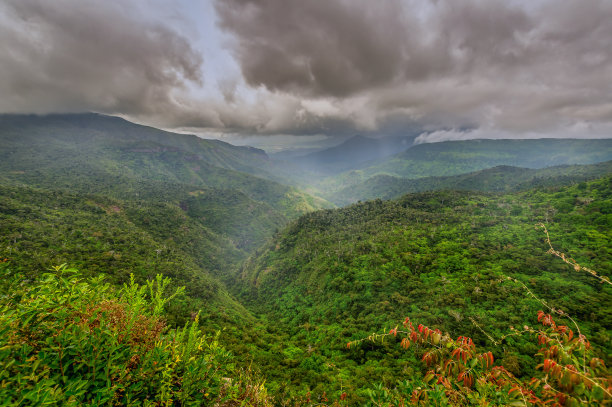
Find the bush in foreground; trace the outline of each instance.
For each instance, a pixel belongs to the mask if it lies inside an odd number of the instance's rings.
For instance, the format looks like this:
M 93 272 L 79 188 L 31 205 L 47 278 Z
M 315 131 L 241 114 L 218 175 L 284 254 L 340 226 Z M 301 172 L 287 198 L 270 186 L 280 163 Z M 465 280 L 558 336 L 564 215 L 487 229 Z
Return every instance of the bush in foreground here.
M 198 327 L 198 317 L 181 329 L 167 329 L 164 320 L 164 305 L 171 298 L 163 294 L 170 281 L 159 276 L 142 287 L 133 281 L 118 291 L 103 282 L 102 278 L 84 280 L 76 270 L 61 265 L 34 282 L 24 280 L 19 276 L 12 276 L 7 262 L 0 265 L 0 278 L 4 280 L 0 300 L 0 393 L 1 405 L 134 405 L 157 406 L 190 405 L 216 405 L 225 406 L 242 405 L 265 406 L 270 404 L 264 385 L 248 372 L 234 367 L 230 354 L 212 337 L 203 335 Z
M 535 328 L 525 325 L 521 330 L 515 329 L 509 335 L 532 335 L 540 347 L 536 356 L 542 361 L 537 367 L 539 374 L 531 379 L 517 378 L 501 365 L 496 365 L 492 352 L 478 349 L 471 338 L 462 336 L 454 339 L 438 330 L 421 325 L 415 326 L 409 318 L 404 321 L 402 329 L 397 327 L 384 334 L 372 335 L 368 340 L 381 340 L 385 337 L 401 338 L 400 344 L 405 350 L 415 346 L 428 370 L 421 382 L 414 381 L 404 383 L 393 389 L 375 388 L 370 393 L 372 404 L 377 406 L 432 405 L 470 405 L 491 406 L 495 405 L 526 406 L 598 406 L 611 404 L 612 378 L 602 359 L 594 357 L 590 344 L 585 336 L 564 325 L 558 325 L 550 314 L 540 311 L 537 318 L 543 327 Z M 361 341 L 347 343 L 349 348 Z

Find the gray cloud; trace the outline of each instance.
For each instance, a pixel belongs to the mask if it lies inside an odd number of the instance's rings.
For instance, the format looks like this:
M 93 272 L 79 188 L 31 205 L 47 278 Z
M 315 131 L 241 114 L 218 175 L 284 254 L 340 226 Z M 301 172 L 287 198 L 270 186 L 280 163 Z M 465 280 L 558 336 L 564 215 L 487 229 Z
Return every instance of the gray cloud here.
M 0 111 L 13 112 L 86 111 L 91 110 L 114 113 L 156 115 L 178 110 L 179 106 L 173 98 L 173 92 L 184 88 L 185 83 L 201 81 L 200 72 L 203 57 L 192 48 L 186 38 L 171 28 L 146 17 L 145 11 L 136 7 L 136 3 L 117 0 L 94 1 L 86 0 L 6 0 L 0 6 L 0 107 Z
M 235 34 L 237 39 L 234 50 L 247 83 L 253 86 L 262 85 L 273 91 L 297 92 L 311 96 L 323 95 L 343 97 L 387 83 L 395 77 L 401 77 L 405 58 L 397 40 L 409 36 L 409 31 L 400 1 L 389 1 L 382 5 L 368 0 L 346 1 L 315 0 L 311 1 L 255 0 L 231 0 L 216 2 L 222 28 Z
M 598 135 L 612 126 L 612 2 L 605 0 L 557 1 L 546 0 L 213 0 L 219 27 L 226 34 L 227 48 L 240 68 L 238 76 L 202 78 L 204 56 L 182 29 L 146 9 L 155 3 L 132 0 L 53 0 L 5 0 L 0 6 L 0 112 L 47 112 L 92 111 L 115 113 L 166 128 L 196 128 L 212 133 L 263 134 L 311 134 L 398 133 L 406 131 L 472 128 L 507 135 L 562 134 L 568 128 L 577 136 Z M 443 131 L 435 137 L 454 137 Z M 207 67 L 215 66 L 216 60 L 207 61 Z
M 603 0 L 522 2 L 501 0 L 452 0 L 422 1 L 412 0 L 354 1 L 332 0 L 225 0 L 215 2 L 221 27 L 233 36 L 232 49 L 248 84 L 303 99 L 324 98 L 337 106 L 337 116 L 346 119 L 361 117 L 372 130 L 383 127 L 390 116 L 404 116 L 407 121 L 426 126 L 436 123 L 446 127 L 476 125 L 518 132 L 549 132 L 582 122 L 612 122 L 612 46 L 612 2 Z M 364 98 L 366 103 L 353 103 Z

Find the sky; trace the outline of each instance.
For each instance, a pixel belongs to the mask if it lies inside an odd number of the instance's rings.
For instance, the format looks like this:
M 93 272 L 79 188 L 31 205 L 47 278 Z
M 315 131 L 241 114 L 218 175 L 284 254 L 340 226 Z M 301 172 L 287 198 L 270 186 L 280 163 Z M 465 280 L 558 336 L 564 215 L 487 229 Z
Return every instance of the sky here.
M 380 136 L 419 132 L 418 142 L 476 138 L 612 137 L 612 0 L 175 0 L 3 0 L 0 4 L 0 113 L 98 112 L 120 116 L 157 127 L 235 140 L 275 139 L 297 140 L 342 137 L 357 134 Z

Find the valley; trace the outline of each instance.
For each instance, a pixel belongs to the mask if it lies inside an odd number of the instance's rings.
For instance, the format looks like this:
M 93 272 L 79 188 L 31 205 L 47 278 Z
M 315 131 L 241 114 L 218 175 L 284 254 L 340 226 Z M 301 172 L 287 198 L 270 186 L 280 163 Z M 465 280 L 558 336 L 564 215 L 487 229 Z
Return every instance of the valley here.
M 612 407 L 612 17 L 612 0 L 502 0 L 195 0 L 165 1 L 117 0 L 1 0 L 0 5 L 0 407 Z
M 362 343 L 362 339 L 394 329 L 407 317 L 455 337 L 467 335 L 480 347 L 491 349 L 495 362 L 520 379 L 539 375 L 540 358 L 530 334 L 511 336 L 500 345 L 492 342 L 519 327 L 535 325 L 543 303 L 570 315 L 590 342 L 593 356 L 610 365 L 612 291 L 610 284 L 565 263 L 549 251 L 544 224 L 554 247 L 600 276 L 611 276 L 612 191 L 611 140 L 492 140 L 405 145 L 407 139 L 390 140 L 386 148 L 374 149 L 372 142 L 359 137 L 345 163 L 335 160 L 342 149 L 332 147 L 289 162 L 269 157 L 264 151 L 155 129 L 110 116 L 83 114 L 42 116 L 0 115 L 0 229 L 0 265 L 5 276 L 28 282 L 46 281 L 48 269 L 65 263 L 87 280 L 105 275 L 107 301 L 124 301 L 129 286 L 153 284 L 158 274 L 171 279 L 166 292 L 179 291 L 165 306 L 163 321 L 172 330 L 191 324 L 197 314 L 202 335 L 211 335 L 234 356 L 228 376 L 249 369 L 244 380 L 265 381 L 266 397 L 259 393 L 261 403 L 308 405 L 315 402 L 338 405 L 375 405 L 382 392 L 398 403 L 409 394 L 398 383 L 425 386 L 427 373 L 421 360 L 425 348 L 406 351 L 395 338 Z M 14 307 L 12 288 L 4 284 L 4 307 Z M 346 347 L 356 340 L 362 345 Z

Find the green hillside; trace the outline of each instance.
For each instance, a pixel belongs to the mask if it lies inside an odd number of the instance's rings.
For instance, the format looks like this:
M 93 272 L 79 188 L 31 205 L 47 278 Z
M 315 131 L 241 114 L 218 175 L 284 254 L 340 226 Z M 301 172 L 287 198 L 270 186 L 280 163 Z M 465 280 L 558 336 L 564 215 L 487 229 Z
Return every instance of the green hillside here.
M 42 152 L 50 161 L 53 157 L 54 144 L 59 148 L 74 149 L 84 154 L 105 147 L 116 152 L 151 154 L 179 152 L 192 154 L 191 159 L 195 162 L 202 161 L 214 166 L 238 171 L 266 173 L 264 169 L 257 171 L 258 167 L 265 167 L 269 160 L 264 151 L 249 147 L 237 147 L 217 140 L 204 140 L 194 136 L 174 133 L 133 123 L 118 117 L 89 113 L 90 114 L 16 115 L 0 115 L 0 138 L 6 143 L 6 147 L 19 152 L 14 158 L 27 157 L 27 151 L 20 152 L 26 147 L 30 150 L 46 144 L 49 148 Z M 40 158 L 32 154 L 30 158 Z
M 358 405 L 369 398 L 367 388 L 380 381 L 391 389 L 400 380 L 422 378 L 417 355 L 405 352 L 391 343 L 367 344 L 352 351 L 345 348 L 347 341 L 368 337 L 372 332 L 386 332 L 407 317 L 440 329 L 452 336 L 469 335 L 480 345 L 491 344 L 475 323 L 496 339 L 513 327 L 531 325 L 542 304 L 530 296 L 524 287 L 505 279 L 510 276 L 522 282 L 539 298 L 567 312 L 576 320 L 606 363 L 610 362 L 612 325 L 612 289 L 587 273 L 577 271 L 549 253 L 543 230 L 533 227 L 540 222 L 547 224 L 555 248 L 575 258 L 579 263 L 608 276 L 612 275 L 612 177 L 560 189 L 540 189 L 505 195 L 445 191 L 407 195 L 395 201 L 369 201 L 341 209 L 320 211 L 305 215 L 286 228 L 260 253 L 250 258 L 242 270 L 241 298 L 250 310 L 264 315 L 269 324 L 280 326 L 290 334 L 276 360 L 283 370 L 267 369 L 271 381 L 286 382 L 302 390 L 348 392 Z M 528 338 L 512 337 L 494 351 L 495 359 L 518 376 L 534 375 L 536 349 Z
M 562 186 L 597 178 L 612 173 L 612 160 L 602 163 L 587 165 L 569 165 L 557 166 L 540 169 L 533 169 L 504 166 L 500 166 L 470 173 L 452 176 L 440 177 L 427 177 L 414 179 L 397 177 L 388 175 L 376 175 L 360 183 L 330 194 L 326 197 L 336 204 L 342 206 L 362 200 L 399 198 L 403 194 L 445 189 L 466 190 L 489 192 L 509 192 L 541 187 Z
M 595 404 L 604 398 L 599 389 L 609 376 L 603 365 L 612 363 L 612 291 L 609 284 L 551 254 L 540 222 L 548 226 L 554 247 L 601 275 L 612 276 L 612 181 L 609 162 L 538 169 L 499 167 L 461 175 L 412 179 L 378 175 L 359 185 L 348 173 L 336 178 L 355 186 L 330 196 L 339 204 L 369 196 L 395 197 L 392 201 L 373 200 L 337 209 L 322 209 L 332 204 L 277 181 L 296 175 L 269 161 L 263 152 L 140 126 L 115 117 L 92 115 L 0 116 L 0 360 L 0 403 L 28 405 L 152 405 L 282 405 L 403 405 L 406 395 L 430 389 L 421 405 L 454 403 L 454 394 L 428 382 L 426 346 L 461 347 L 454 337 L 468 334 L 479 348 L 490 349 L 498 368 L 515 375 L 518 383 L 544 375 L 533 334 L 534 319 L 545 304 L 568 313 L 581 326 L 576 341 L 588 337 L 593 348 L 579 350 L 590 358 L 590 371 L 582 361 L 582 376 L 598 381 L 575 389 Z M 465 163 L 489 165 L 498 158 L 483 159 L 493 144 L 457 144 L 417 147 L 436 151 L 421 174 L 439 171 L 465 171 Z M 492 396 L 470 376 L 452 390 L 469 396 L 474 405 L 494 397 L 502 405 L 515 398 L 506 383 Z M 558 149 L 571 147 L 579 160 L 597 160 L 608 154 L 606 142 L 559 141 Z M 410 350 L 395 329 L 408 317 L 439 330 L 436 342 L 419 331 Z M 493 369 L 488 354 L 462 359 L 481 378 Z M 179 292 L 167 304 L 156 287 L 169 283 L 165 293 Z M 535 150 L 554 146 L 557 140 L 532 145 Z M 437 191 L 394 196 L 424 189 Z M 561 363 L 564 350 L 551 358 Z M 546 335 L 562 335 L 551 326 Z M 523 143 L 513 152 L 523 154 Z
M 330 177 L 319 183 L 320 190 L 330 193 L 355 185 L 379 174 L 411 179 L 434 176 L 448 176 L 462 174 L 499 166 L 510 166 L 537 169 L 551 166 L 581 164 L 590 164 L 612 160 L 612 139 L 594 139 L 590 140 L 572 139 L 519 139 L 515 140 L 480 140 L 452 141 L 420 144 L 388 159 L 364 164 L 361 168 Z
M 102 193 L 121 198 L 126 197 L 133 198 L 143 191 L 148 199 L 154 193 L 161 193 L 164 200 L 173 199 L 157 189 L 150 191 L 149 187 L 139 188 L 138 184 L 144 181 L 237 190 L 254 200 L 264 202 L 278 210 L 285 216 L 294 217 L 325 205 L 325 202 L 302 193 L 293 188 L 261 177 L 273 178 L 273 174 L 278 174 L 263 151 L 248 147 L 237 147 L 219 141 L 205 140 L 193 136 L 172 133 L 128 122 L 120 118 L 93 114 L 40 116 L 0 115 L 0 142 L 4 146 L 0 153 L 0 172 L 7 181 L 35 186 L 59 188 L 90 193 Z
M 108 274 L 109 283 L 124 284 L 133 273 L 141 283 L 159 273 L 172 278 L 176 284 L 187 286 L 187 297 L 174 303 L 176 318 L 184 318 L 191 310 L 204 307 L 207 313 L 239 315 L 244 309 L 228 296 L 219 279 L 246 257 L 246 252 L 239 250 L 231 239 L 215 232 L 212 227 L 207 227 L 204 220 L 192 217 L 173 204 L 122 201 L 97 195 L 85 195 L 23 187 L 4 186 L 0 199 L 0 251 L 22 268 L 32 277 L 52 265 L 68 262 L 88 275 Z M 260 220 L 254 218 L 253 222 L 265 222 L 265 218 Z M 267 225 L 257 224 L 263 230 Z M 283 223 L 277 220 L 276 228 Z

